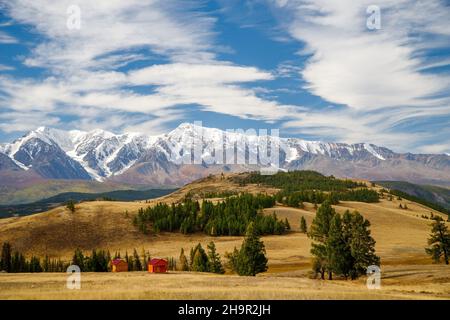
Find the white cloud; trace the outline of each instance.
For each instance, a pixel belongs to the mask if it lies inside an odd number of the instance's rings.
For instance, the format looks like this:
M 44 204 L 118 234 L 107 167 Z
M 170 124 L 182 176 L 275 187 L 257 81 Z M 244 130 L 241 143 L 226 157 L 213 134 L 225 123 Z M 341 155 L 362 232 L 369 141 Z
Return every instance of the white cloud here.
M 365 1 L 290 0 L 278 5 L 275 0 L 274 10 L 283 19 L 280 23 L 292 38 L 302 43 L 305 47 L 298 53 L 307 60 L 298 74 L 306 81 L 305 89 L 332 103 L 344 105 L 323 110 L 310 108 L 309 112 L 297 113 L 285 126 L 293 131 L 350 142 L 369 141 L 403 150 L 412 149 L 430 139 L 437 141 L 446 140 L 441 131 L 423 131 L 411 124 L 424 119 L 450 114 L 450 103 L 449 98 L 450 78 L 448 73 L 423 73 L 428 68 L 448 65 L 448 57 L 436 56 L 430 59 L 428 54 L 429 50 L 449 47 L 450 33 L 448 26 L 450 9 L 443 1 L 435 0 L 428 1 L 396 0 Z M 374 3 L 381 8 L 381 30 L 369 31 L 366 26 L 366 8 Z
M 24 60 L 26 65 L 47 68 L 52 75 L 42 80 L 0 77 L 0 103 L 5 107 L 15 110 L 33 110 L 55 114 L 62 111 L 66 114 L 83 115 L 79 125 L 88 127 L 94 124 L 105 126 L 109 124 L 98 119 L 101 109 L 112 113 L 129 112 L 158 115 L 155 120 L 143 120 L 143 124 L 154 124 L 159 118 L 162 124 L 168 122 L 165 114 L 178 105 L 198 105 L 201 109 L 246 118 L 271 120 L 285 118 L 294 107 L 281 105 L 276 102 L 258 97 L 257 90 L 250 87 L 251 82 L 274 80 L 273 74 L 253 67 L 241 66 L 217 60 L 215 51 L 224 49 L 215 45 L 213 28 L 215 20 L 200 12 L 193 3 L 184 1 L 161 1 L 157 0 L 137 1 L 61 1 L 57 3 L 47 0 L 15 0 L 4 3 L 8 13 L 14 21 L 30 25 L 46 39 L 33 48 L 31 55 Z M 67 15 L 66 10 L 69 5 L 78 5 L 81 10 L 81 30 L 69 30 L 66 26 Z M 154 55 L 163 56 L 168 62 L 127 71 L 117 70 L 133 61 L 152 59 Z M 126 127 L 128 119 L 117 115 L 113 123 L 118 127 Z M 183 114 L 179 112 L 171 114 L 171 119 L 182 118 Z M 98 110 L 89 114 L 84 110 Z M 140 86 L 140 90 L 133 90 L 134 86 Z
M 349 0 L 334 2 L 323 0 L 309 1 L 291 1 L 291 8 L 294 7 L 296 13 L 289 28 L 290 35 L 306 44 L 305 53 L 312 54 L 300 74 L 308 83 L 306 87 L 313 93 L 331 102 L 347 105 L 352 108 L 364 110 L 403 105 L 427 105 L 423 98 L 443 92 L 450 86 L 449 76 L 429 75 L 418 72 L 424 60 L 418 52 L 426 47 L 433 47 L 434 43 L 413 36 L 413 32 L 424 32 L 423 25 L 432 32 L 440 31 L 439 27 L 445 17 L 442 13 L 449 9 L 438 5 L 439 1 L 428 1 L 433 4 L 417 7 L 414 1 L 381 0 L 377 4 L 381 9 L 382 30 L 369 31 L 366 27 L 366 9 L 373 1 L 353 1 Z
M 9 35 L 2 31 L 0 31 L 0 44 L 12 44 L 17 43 L 17 39 Z

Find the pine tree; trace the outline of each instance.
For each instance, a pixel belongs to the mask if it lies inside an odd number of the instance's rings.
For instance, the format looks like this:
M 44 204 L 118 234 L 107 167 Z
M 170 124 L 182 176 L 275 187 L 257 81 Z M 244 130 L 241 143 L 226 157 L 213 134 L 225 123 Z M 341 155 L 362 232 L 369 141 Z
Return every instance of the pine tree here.
M 307 233 L 307 226 L 306 221 L 304 217 L 304 216 L 301 217 L 300 226 L 300 231 L 303 233 Z
M 356 211 L 350 215 L 350 226 L 346 226 L 349 231 L 349 245 L 353 259 L 353 266 L 350 274 L 353 280 L 357 278 L 357 277 L 366 273 L 368 265 L 380 265 L 380 258 L 375 255 L 375 240 L 371 237 L 370 226 L 370 222 L 363 217 L 359 212 Z
M 4 243 L 3 243 L 1 256 L 0 271 L 2 270 L 7 272 L 11 272 L 11 247 L 10 243 L 6 242 Z
M 184 249 L 182 248 L 181 250 L 179 259 L 180 263 L 180 271 L 189 271 L 189 267 L 187 259 L 184 253 Z
M 194 250 L 194 254 L 193 261 L 191 269 L 192 271 L 201 272 L 209 272 L 209 262 L 208 257 L 205 251 L 202 247 L 200 243 L 199 243 Z
M 234 268 L 232 269 L 240 275 L 250 276 L 254 276 L 258 273 L 267 271 L 268 266 L 267 265 L 268 260 L 265 255 L 266 253 L 264 243 L 260 239 L 257 233 L 255 228 L 253 222 L 248 225 L 246 233 L 245 238 L 239 251 L 235 250 L 232 256 L 230 256 L 230 265 Z
M 66 208 L 72 213 L 74 213 L 76 209 L 75 206 L 75 204 L 73 200 L 69 200 L 66 205 Z
M 291 227 L 287 218 L 286 217 L 284 223 L 286 230 L 291 230 Z
M 212 240 L 207 246 L 208 251 L 209 267 L 209 271 L 213 273 L 223 274 L 225 272 L 221 262 L 220 256 L 217 252 L 216 249 L 215 244 Z
M 353 259 L 352 259 L 350 247 L 349 247 L 345 233 L 343 229 L 343 223 L 340 214 L 335 214 L 331 220 L 329 233 L 326 245 L 328 255 L 327 257 L 329 270 L 338 275 L 343 275 L 346 279 L 351 272 L 352 264 Z M 332 276 L 328 277 L 331 281 Z
M 450 250 L 450 234 L 444 221 L 440 216 L 434 216 L 433 218 L 434 222 L 432 224 L 432 232 L 428 241 L 430 247 L 425 249 L 426 253 L 430 255 L 435 263 L 439 263 L 442 259 L 448 266 L 449 262 Z
M 140 259 L 140 258 L 136 249 L 134 249 L 133 256 L 133 270 L 136 271 L 142 271 L 142 265 Z
M 72 263 L 73 265 L 77 265 L 80 269 L 82 271 L 87 271 L 86 268 L 85 263 L 85 259 L 81 250 L 77 248 L 72 259 Z
M 332 272 L 329 267 L 328 258 L 327 242 L 330 226 L 331 220 L 335 214 L 335 210 L 331 206 L 330 201 L 325 201 L 318 209 L 315 217 L 310 227 L 309 235 L 314 242 L 312 244 L 311 253 L 314 257 L 313 264 L 315 266 L 314 271 L 320 273 L 322 279 L 324 279 L 324 275 L 327 270 L 330 279 L 332 276 Z

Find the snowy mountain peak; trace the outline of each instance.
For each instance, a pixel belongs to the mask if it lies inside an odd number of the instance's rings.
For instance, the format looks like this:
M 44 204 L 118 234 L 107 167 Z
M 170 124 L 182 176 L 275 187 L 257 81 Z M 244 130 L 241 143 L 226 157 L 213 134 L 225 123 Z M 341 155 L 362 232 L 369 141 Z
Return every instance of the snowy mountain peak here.
M 201 155 L 202 159 L 210 159 L 212 150 L 224 143 L 236 145 L 239 150 L 245 152 L 254 152 L 260 148 L 260 143 L 266 143 L 267 136 L 259 136 L 257 131 L 247 130 L 225 131 L 215 128 L 209 128 L 190 123 L 181 123 L 178 127 L 164 135 L 153 136 L 137 132 L 118 134 L 99 129 L 88 131 L 71 130 L 67 131 L 46 127 L 40 127 L 11 143 L 0 146 L 0 152 L 5 153 L 18 165 L 23 168 L 30 168 L 21 162 L 16 155 L 19 151 L 22 159 L 24 152 L 31 157 L 36 153 L 35 149 L 42 151 L 46 145 L 53 146 L 63 151 L 71 159 L 81 166 L 90 177 L 99 181 L 123 173 L 150 153 L 161 153 L 169 161 L 174 161 L 191 152 L 192 143 L 200 142 L 203 151 Z M 378 161 L 383 161 L 393 152 L 388 149 L 365 143 L 356 144 L 332 143 L 317 141 L 309 141 L 297 138 L 286 138 L 272 137 L 268 131 L 270 144 L 279 148 L 281 156 L 286 163 L 294 163 L 306 154 L 328 157 L 335 159 L 356 160 L 370 157 Z M 243 143 L 246 149 L 242 149 Z M 31 146 L 29 141 L 34 142 Z

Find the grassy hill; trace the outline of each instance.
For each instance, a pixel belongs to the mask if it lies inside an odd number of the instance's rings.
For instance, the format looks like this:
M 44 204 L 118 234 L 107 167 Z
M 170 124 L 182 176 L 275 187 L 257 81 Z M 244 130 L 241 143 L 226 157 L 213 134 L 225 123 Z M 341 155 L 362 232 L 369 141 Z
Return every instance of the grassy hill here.
M 436 186 L 426 185 L 420 185 L 402 181 L 376 181 L 376 183 L 390 189 L 400 191 L 399 196 L 409 197 L 407 195 L 413 196 L 409 199 L 416 201 L 421 202 L 426 205 L 433 207 L 438 210 L 443 211 L 450 214 L 450 189 L 445 188 Z
M 109 201 L 132 201 L 150 199 L 160 197 L 172 193 L 176 189 L 151 189 L 147 190 L 118 190 L 109 192 L 95 193 L 69 192 L 59 194 L 55 196 L 32 203 L 24 204 L 0 206 L 0 218 L 6 217 L 10 217 L 14 215 L 20 215 L 20 216 L 44 212 L 61 205 L 70 200 L 77 202 L 84 201 L 104 200 Z
M 101 275 L 87 274 L 86 295 L 67 293 L 62 298 L 157 298 L 203 299 L 208 298 L 254 298 L 294 299 L 301 298 L 375 298 L 450 298 L 450 278 L 446 277 L 448 266 L 435 266 L 424 251 L 430 231 L 430 220 L 422 217 L 443 214 L 422 204 L 405 199 L 400 200 L 383 197 L 377 203 L 365 203 L 353 201 L 343 201 L 333 206 L 340 214 L 347 210 L 357 210 L 371 222 L 372 235 L 376 241 L 376 251 L 381 258 L 383 274 L 383 289 L 376 292 L 368 291 L 364 284 L 364 278 L 354 281 L 322 281 L 310 279 L 311 262 L 310 239 L 299 231 L 300 217 L 304 216 L 309 226 L 315 215 L 314 204 L 305 202 L 303 208 L 293 208 L 278 204 L 272 208 L 263 209 L 265 214 L 275 213 L 282 219 L 287 218 L 292 228 L 287 234 L 263 236 L 269 262 L 269 271 L 254 278 L 240 277 L 227 274 L 222 276 L 180 272 L 156 277 L 144 273 L 110 274 Z M 221 256 L 239 246 L 243 238 L 239 236 L 214 237 L 199 233 L 185 235 L 178 232 L 166 232 L 143 234 L 132 225 L 133 218 L 141 207 L 152 206 L 159 202 L 169 203 L 181 201 L 187 195 L 200 200 L 204 194 L 216 193 L 217 197 L 207 198 L 211 201 L 221 201 L 220 193 L 225 191 L 275 194 L 281 189 L 259 183 L 238 183 L 240 178 L 246 179 L 245 174 L 231 174 L 224 177 L 212 176 L 192 183 L 168 195 L 145 202 L 94 201 L 77 204 L 75 214 L 63 207 L 55 208 L 47 212 L 24 217 L 0 219 L 0 242 L 10 241 L 14 247 L 28 255 L 59 257 L 70 260 L 76 247 L 87 252 L 95 248 L 131 253 L 134 248 L 149 251 L 152 257 L 173 257 L 177 259 L 182 248 L 187 252 L 199 242 L 205 247 L 210 240 L 214 241 Z M 53 297 L 62 291 L 56 287 L 59 283 L 47 274 L 34 275 L 0 275 L 0 297 Z M 24 289 L 23 283 L 41 283 L 45 290 Z M 127 287 L 125 291 L 109 290 L 112 286 Z M 148 296 L 150 286 L 156 290 L 157 296 Z M 377 185 L 368 188 L 379 191 L 382 187 Z M 398 208 L 400 203 L 408 206 L 407 210 Z
M 80 180 L 41 180 L 22 186 L 10 186 L 4 185 L 0 186 L 0 205 L 6 205 L 30 203 L 55 196 L 62 193 L 68 192 L 91 193 L 99 193 L 108 192 L 116 190 L 138 189 L 129 185 L 110 182 L 103 182 Z

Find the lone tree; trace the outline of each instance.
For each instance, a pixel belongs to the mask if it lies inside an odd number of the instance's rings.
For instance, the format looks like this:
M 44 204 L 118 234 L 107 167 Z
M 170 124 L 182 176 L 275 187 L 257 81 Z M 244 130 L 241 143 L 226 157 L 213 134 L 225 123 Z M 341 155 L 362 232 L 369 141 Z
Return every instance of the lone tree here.
M 209 265 L 209 271 L 213 273 L 223 274 L 225 272 L 221 262 L 220 256 L 217 252 L 216 249 L 215 244 L 212 240 L 207 246 L 208 251 Z
M 66 205 L 66 207 L 69 211 L 70 210 L 71 213 L 74 213 L 75 211 L 75 204 L 73 200 L 69 200 Z
M 229 262 L 229 264 L 233 271 L 243 276 L 254 276 L 258 273 L 267 271 L 268 266 L 267 265 L 268 260 L 265 255 L 266 253 L 264 244 L 261 240 L 254 227 L 253 222 L 251 222 L 247 228 L 245 238 L 240 249 L 241 250 L 234 249 L 233 253 L 227 255 Z
M 188 271 L 189 269 L 188 262 L 186 257 L 184 253 L 184 249 L 182 248 L 181 250 L 179 259 L 180 263 L 180 270 L 183 271 Z
M 450 235 L 448 231 L 447 227 L 443 219 L 439 216 L 434 216 L 433 218 L 434 222 L 432 224 L 432 232 L 428 241 L 430 247 L 425 249 L 426 253 L 430 255 L 435 263 L 439 263 L 443 258 L 445 264 L 449 265 L 450 245 Z
M 304 217 L 304 216 L 301 217 L 300 226 L 300 231 L 303 233 L 307 233 L 307 226 L 306 221 Z

